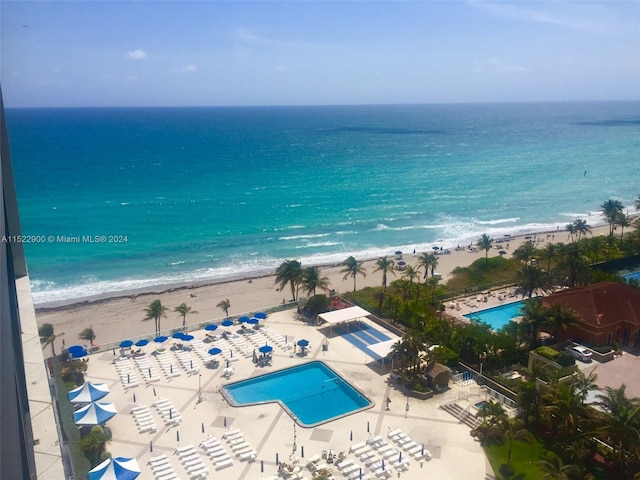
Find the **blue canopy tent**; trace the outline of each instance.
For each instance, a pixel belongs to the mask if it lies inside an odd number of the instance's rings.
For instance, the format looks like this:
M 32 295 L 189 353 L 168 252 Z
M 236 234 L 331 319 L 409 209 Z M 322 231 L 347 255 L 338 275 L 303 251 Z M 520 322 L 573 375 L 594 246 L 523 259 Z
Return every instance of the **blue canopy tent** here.
M 116 457 L 108 459 L 98 465 L 88 472 L 88 480 L 132 480 L 137 478 L 141 473 L 140 468 L 135 458 Z
M 100 425 L 105 423 L 117 413 L 116 409 L 113 403 L 103 403 L 93 402 L 88 405 L 74 412 L 74 422 L 78 425 Z
M 104 397 L 109 393 L 109 389 L 107 385 L 103 383 L 96 383 L 88 382 L 83 385 L 68 392 L 68 398 L 71 403 L 87 403 L 99 400 Z

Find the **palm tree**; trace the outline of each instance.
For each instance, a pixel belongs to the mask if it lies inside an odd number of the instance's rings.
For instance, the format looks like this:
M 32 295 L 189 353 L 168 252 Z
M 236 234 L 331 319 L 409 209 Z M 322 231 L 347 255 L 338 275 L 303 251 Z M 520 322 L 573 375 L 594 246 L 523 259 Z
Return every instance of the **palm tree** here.
M 482 234 L 481 238 L 476 242 L 479 249 L 484 250 L 485 250 L 485 264 L 488 264 L 488 253 L 492 246 L 493 240 L 493 239 L 486 234 Z
M 308 267 L 303 270 L 302 282 L 304 289 L 306 293 L 316 295 L 316 291 L 318 288 L 326 292 L 329 290 L 330 282 L 328 277 L 322 277 L 320 268 L 316 266 L 312 267 Z
M 596 367 L 594 367 L 589 374 L 585 375 L 585 373 L 581 370 L 577 370 L 574 376 L 574 380 L 573 384 L 575 393 L 581 398 L 582 404 L 584 404 L 590 392 L 600 390 L 596 383 L 597 379 L 597 375 L 595 372 Z
M 525 242 L 513 251 L 513 257 L 522 262 L 528 265 L 534 257 L 536 253 L 536 249 L 533 243 L 529 242 Z
M 624 207 L 620 201 L 612 199 L 609 199 L 601 205 L 602 212 L 604 217 L 609 224 L 609 235 L 612 236 L 615 223 L 619 215 Z
M 430 267 L 430 255 L 427 253 L 422 253 L 418 258 L 417 263 L 419 266 L 424 268 L 424 275 L 425 283 L 429 273 Z
M 624 229 L 631 226 L 631 217 L 627 214 L 622 213 L 624 212 L 620 212 L 616 220 L 616 225 L 621 227 L 621 231 L 620 238 L 622 241 L 624 233 Z
M 376 262 L 376 267 L 373 272 L 382 271 L 382 283 L 383 291 L 386 291 L 387 283 L 387 275 L 390 271 L 395 277 L 394 266 L 394 262 L 386 257 L 379 257 Z
M 503 440 L 507 440 L 509 442 L 506 466 L 506 471 L 510 472 L 511 470 L 510 463 L 512 450 L 513 440 L 517 440 L 525 442 L 529 442 L 529 433 L 524 426 L 522 420 L 516 418 L 515 420 L 508 422 L 504 431 L 503 436 Z
M 55 340 L 60 337 L 64 335 L 64 332 L 56 335 L 54 332 L 54 326 L 49 323 L 45 323 L 38 328 L 39 337 L 42 344 L 42 349 L 46 348 L 49 345 L 51 345 L 51 350 L 53 358 L 56 356 L 55 349 Z
M 185 304 L 187 303 L 183 303 L 178 306 L 174 308 L 174 312 L 179 313 L 182 317 L 182 327 L 186 327 L 186 316 L 191 313 L 194 314 L 199 312 L 191 310 L 193 309 Z
M 572 223 L 567 224 L 565 228 L 569 234 L 568 239 L 569 237 L 572 243 L 574 239 L 574 234 L 578 233 L 577 232 L 575 223 L 572 222 Z
M 94 341 L 96 338 L 96 336 L 92 327 L 88 327 L 81 331 L 78 337 L 80 339 L 89 341 L 91 346 L 93 347 Z
M 597 395 L 598 404 L 605 412 L 605 416 L 599 430 L 607 437 L 613 449 L 614 462 L 623 469 L 627 462 L 640 459 L 640 398 L 627 398 L 626 393 L 626 385 L 622 384 L 619 388 L 605 387 L 605 393 Z
M 551 289 L 548 276 L 536 265 L 524 265 L 522 269 L 515 274 L 514 281 L 517 286 L 517 291 L 525 296 L 532 299 L 534 292 L 541 291 L 545 292 Z
M 353 291 L 356 292 L 356 276 L 361 275 L 366 279 L 366 270 L 363 266 L 363 262 L 358 261 L 352 256 L 350 256 L 340 265 L 345 267 L 339 272 L 345 274 L 342 280 L 347 280 L 348 276 L 353 278 Z
M 428 263 L 432 277 L 433 277 L 434 273 L 439 261 L 438 257 L 434 254 L 429 254 L 428 259 Z
M 588 280 L 590 272 L 585 258 L 581 250 L 580 244 L 569 244 L 561 247 L 560 254 L 560 258 L 557 267 L 558 272 L 564 277 L 566 286 L 573 287 L 577 284 L 585 284 Z
M 549 277 L 551 272 L 551 263 L 558 257 L 560 250 L 560 245 L 558 244 L 548 243 L 541 251 L 541 256 L 547 260 L 547 277 Z
M 591 262 L 594 263 L 599 263 L 599 255 L 603 249 L 606 245 L 606 239 L 602 236 L 597 236 L 589 239 L 588 240 L 587 248 L 592 255 Z
M 538 462 L 538 466 L 545 474 L 542 480 L 569 480 L 577 475 L 580 471 L 579 467 L 574 464 L 564 464 L 558 455 L 553 455 L 547 460 L 542 460 Z
M 591 231 L 590 227 L 587 223 L 586 220 L 578 219 L 574 221 L 575 234 L 576 232 L 578 236 L 577 239 L 579 241 L 583 235 L 586 237 L 587 233 L 591 233 Z
M 156 299 L 144 309 L 146 315 L 143 321 L 145 321 L 153 319 L 155 323 L 155 331 L 156 335 L 159 335 L 161 328 L 161 318 L 164 317 L 166 318 L 166 313 L 167 307 L 162 305 L 161 301 L 158 299 Z
M 540 298 L 525 300 L 521 311 L 523 318 L 523 323 L 529 326 L 530 336 L 530 345 L 536 347 L 538 343 L 539 330 L 546 320 L 546 314 L 545 309 Z
M 640 195 L 635 199 L 634 203 L 635 209 L 638 211 L 640 211 Z
M 228 298 L 224 298 L 226 299 L 220 301 L 216 306 L 222 310 L 224 311 L 226 317 L 230 316 L 229 315 L 229 310 L 231 306 L 230 302 Z
M 420 277 L 420 273 L 419 269 L 411 265 L 407 265 L 409 266 L 406 266 L 405 270 L 402 275 L 403 278 L 407 278 L 411 284 L 414 280 L 415 279 Z
M 296 301 L 297 291 L 302 279 L 302 267 L 300 262 L 296 260 L 285 260 L 276 270 L 276 276 L 275 283 L 280 285 L 280 290 L 283 290 L 286 285 L 290 284 L 293 301 Z
M 561 426 L 561 435 L 567 435 L 574 433 L 585 417 L 585 408 L 582 403 L 582 399 L 577 393 L 572 385 L 564 383 L 556 382 L 552 390 L 543 397 L 543 401 L 544 405 L 542 409 L 549 417 L 549 422 L 551 426 Z
M 556 338 L 558 331 L 561 327 L 564 331 L 569 326 L 578 324 L 579 318 L 574 310 L 559 303 L 554 303 L 546 309 L 547 320 L 546 324 L 551 330 L 553 337 Z

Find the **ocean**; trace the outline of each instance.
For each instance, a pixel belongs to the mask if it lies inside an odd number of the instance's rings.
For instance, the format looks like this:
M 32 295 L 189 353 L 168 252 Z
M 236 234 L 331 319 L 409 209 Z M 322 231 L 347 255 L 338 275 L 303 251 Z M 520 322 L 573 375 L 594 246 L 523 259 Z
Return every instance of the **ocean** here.
M 450 247 L 475 241 L 483 232 L 495 236 L 560 228 L 577 218 L 599 223 L 599 205 L 612 196 L 630 207 L 640 192 L 640 102 L 595 102 L 591 103 L 549 103 L 299 107 L 7 109 L 7 121 L 23 234 L 31 237 L 25 248 L 35 302 L 40 304 L 153 286 L 227 280 L 270 273 L 285 259 L 299 259 L 304 265 L 341 263 L 349 254 L 363 260 L 400 251 L 431 251 L 432 245 Z

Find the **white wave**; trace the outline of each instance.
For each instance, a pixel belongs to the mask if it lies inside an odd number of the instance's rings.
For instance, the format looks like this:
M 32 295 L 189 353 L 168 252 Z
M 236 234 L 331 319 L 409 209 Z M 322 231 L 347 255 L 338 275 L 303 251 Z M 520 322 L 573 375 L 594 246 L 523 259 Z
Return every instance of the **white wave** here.
M 304 245 L 300 245 L 295 247 L 296 249 L 311 248 L 323 247 L 330 246 L 335 246 L 340 244 L 337 242 L 317 242 L 315 243 L 308 243 Z
M 509 218 L 493 220 L 483 221 L 478 220 L 477 223 L 483 225 L 494 225 L 506 223 L 514 223 L 518 221 L 520 217 L 512 217 L 514 218 Z
M 325 237 L 331 235 L 327 233 L 324 234 L 307 234 L 291 236 L 282 237 L 278 237 L 278 240 L 294 240 L 305 239 L 320 238 Z
M 169 262 L 169 265 L 174 266 L 183 264 L 187 263 L 183 260 L 181 261 Z

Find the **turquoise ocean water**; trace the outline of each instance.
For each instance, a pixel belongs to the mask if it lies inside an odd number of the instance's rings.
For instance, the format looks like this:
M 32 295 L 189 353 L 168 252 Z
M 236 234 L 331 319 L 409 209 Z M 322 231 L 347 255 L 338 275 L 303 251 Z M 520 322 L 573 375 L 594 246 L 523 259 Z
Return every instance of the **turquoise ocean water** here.
M 395 252 L 467 243 L 485 232 L 493 236 L 557 228 L 579 217 L 597 223 L 600 204 L 612 196 L 629 206 L 640 193 L 640 102 L 595 103 L 223 108 L 8 109 L 7 119 L 23 232 L 41 238 L 25 246 L 36 303 L 41 303 L 157 285 L 237 278 L 270 273 L 286 258 L 296 258 L 305 265 L 339 263 L 352 254 L 361 260 Z M 127 240 L 120 243 L 83 243 L 82 236 Z M 62 236 L 82 238 L 79 243 L 62 242 Z

